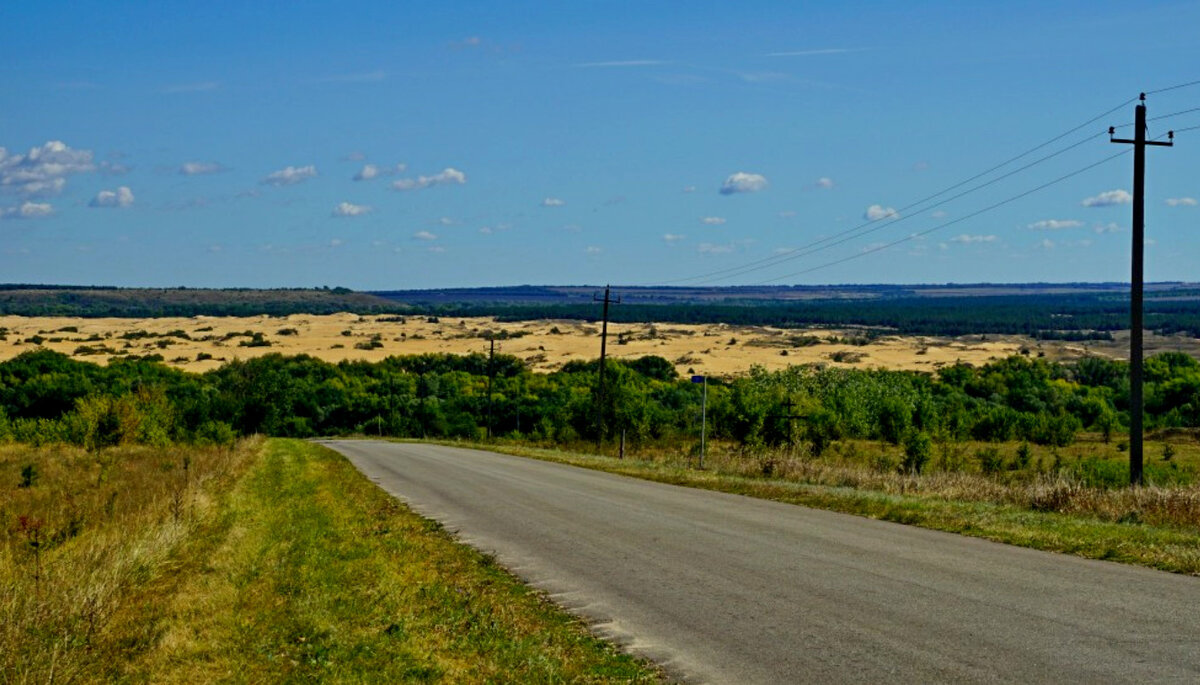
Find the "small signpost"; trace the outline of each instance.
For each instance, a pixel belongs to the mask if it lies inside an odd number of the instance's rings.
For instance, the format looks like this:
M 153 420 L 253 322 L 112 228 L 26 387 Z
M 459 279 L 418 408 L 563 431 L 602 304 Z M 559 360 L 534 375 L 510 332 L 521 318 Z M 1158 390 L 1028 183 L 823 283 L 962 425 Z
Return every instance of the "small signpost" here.
M 707 390 L 707 380 L 705 375 L 694 375 L 690 378 L 692 383 L 698 383 L 703 385 L 702 400 L 702 421 L 701 444 L 699 466 L 700 470 L 704 468 L 704 462 L 706 447 L 706 412 Z

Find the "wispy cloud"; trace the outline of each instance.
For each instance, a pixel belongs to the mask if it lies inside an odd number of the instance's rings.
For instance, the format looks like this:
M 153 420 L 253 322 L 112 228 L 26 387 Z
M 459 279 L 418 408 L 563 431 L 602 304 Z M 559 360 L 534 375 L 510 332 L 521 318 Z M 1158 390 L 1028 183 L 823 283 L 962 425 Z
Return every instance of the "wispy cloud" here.
M 603 252 L 602 248 L 598 246 L 587 246 L 585 249 L 585 253 L 589 255 L 597 255 Z
M 735 246 L 732 244 L 715 244 L 707 242 L 699 244 L 698 249 L 697 247 L 699 253 L 713 255 L 730 253 L 735 250 Z
M 1095 196 L 1084 199 L 1080 204 L 1085 207 L 1105 207 L 1132 203 L 1132 197 L 1129 192 L 1122 189 L 1116 189 L 1103 192 Z
M 551 197 L 544 198 L 540 204 L 543 207 L 561 207 L 565 205 L 565 201 L 559 198 Z
M 207 92 L 217 90 L 221 84 L 215 81 L 198 82 L 175 84 L 164 87 L 161 91 L 166 94 L 197 93 L 200 92 Z
M 382 70 L 374 70 L 374 71 L 355 73 L 337 74 L 319 78 L 314 81 L 316 83 L 363 83 L 384 81 L 387 77 L 387 73 Z
M 1035 230 L 1060 230 L 1080 227 L 1084 225 L 1083 221 L 1073 220 L 1067 220 L 1047 219 L 1032 223 L 1027 225 L 1027 228 Z
M 437 240 L 439 236 L 429 231 L 423 230 L 417 232 L 413 234 L 413 238 L 418 240 L 429 241 Z
M 816 188 L 825 190 L 829 190 L 835 188 L 835 182 L 831 178 L 827 177 L 820 177 L 814 184 Z
M 742 172 L 736 172 L 727 177 L 719 189 L 719 194 L 728 195 L 738 193 L 744 193 L 757 192 L 766 188 L 768 184 L 767 179 L 762 175 L 754 173 Z
M 464 173 L 453 168 L 448 167 L 441 172 L 430 176 L 423 175 L 416 178 L 400 179 L 392 183 L 392 188 L 403 191 L 419 190 L 437 185 L 454 184 L 466 184 L 466 177 Z
M 891 207 L 885 207 L 879 204 L 875 204 L 868 207 L 864 213 L 863 218 L 872 221 L 877 221 L 889 218 L 898 218 L 899 215 L 895 209 Z
M 1121 226 L 1114 222 L 1110 222 L 1105 224 L 1095 224 L 1093 227 L 1093 231 L 1097 234 L 1115 233 L 1123 230 Z
M 575 64 L 575 68 L 615 68 L 638 67 L 657 66 L 669 64 L 669 62 L 653 59 L 633 59 L 629 60 L 600 61 Z
M 683 240 L 687 237 L 682 234 L 675 234 L 667 233 L 662 236 L 662 239 L 669 244 L 672 244 Z
M 281 186 L 292 185 L 317 176 L 317 171 L 315 165 L 308 165 L 301 167 L 289 166 L 274 172 L 263 178 L 259 183 L 264 185 Z
M 120 186 L 115 191 L 105 190 L 101 190 L 89 203 L 89 207 L 96 208 L 126 208 L 132 206 L 134 202 L 134 196 L 130 188 L 126 186 Z
M 714 216 L 706 216 L 699 219 L 700 223 L 707 225 L 724 225 L 727 221 L 724 217 Z
M 370 206 L 353 204 L 349 202 L 341 202 L 333 210 L 332 215 L 336 217 L 352 217 L 361 216 L 369 213 L 373 210 Z
M 991 243 L 996 241 L 997 237 L 994 235 L 980 235 L 960 234 L 960 235 L 950 238 L 950 241 L 962 244 Z
M 27 201 L 18 206 L 5 208 L 0 208 L 0 219 L 31 219 L 47 217 L 53 214 L 53 207 L 48 203 L 36 203 Z
M 214 162 L 205 162 L 193 161 L 191 162 L 186 162 L 180 166 L 178 173 L 187 176 L 202 175 L 219 173 L 225 170 L 221 164 Z
M 796 57 L 844 54 L 864 51 L 867 48 L 823 48 L 821 49 L 809 49 L 768 53 L 766 56 L 771 57 Z
M 1188 197 L 1182 197 L 1180 198 L 1169 198 L 1165 201 L 1168 206 L 1175 207 L 1193 207 L 1199 204 L 1196 198 Z

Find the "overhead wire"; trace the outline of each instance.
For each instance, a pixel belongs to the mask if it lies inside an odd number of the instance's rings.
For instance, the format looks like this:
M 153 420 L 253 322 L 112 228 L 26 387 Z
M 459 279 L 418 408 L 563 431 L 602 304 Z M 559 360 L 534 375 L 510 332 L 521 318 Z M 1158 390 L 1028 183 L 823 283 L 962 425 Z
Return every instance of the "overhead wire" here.
M 1059 150 L 997 177 L 927 207 L 914 214 L 897 215 L 890 221 L 871 222 L 858 227 L 867 229 L 856 232 L 847 231 L 822 240 L 823 245 L 810 244 L 810 248 L 798 248 L 771 264 L 745 267 L 725 276 L 729 277 L 753 272 L 779 265 L 795 259 L 820 252 L 886 228 L 890 228 L 901 222 L 985 188 L 1067 152 L 1106 134 L 1096 133 Z
M 690 282 L 706 283 L 725 278 L 750 267 L 761 265 L 766 268 L 785 261 L 794 254 L 825 243 L 866 227 L 882 222 L 893 225 L 897 222 L 889 215 L 867 221 L 840 232 L 781 253 L 749 262 L 738 266 L 725 268 L 689 277 L 660 281 L 659 285 L 667 285 Z M 990 174 L 1058 141 L 1092 124 L 1136 100 L 1131 98 L 1074 127 L 996 165 L 934 193 L 900 208 L 896 213 L 907 212 L 923 204 Z M 916 215 L 933 208 L 932 206 L 917 211 Z
M 1050 187 L 1129 153 L 1132 149 L 1127 149 L 1035 187 L 979 210 L 922 231 L 914 233 L 886 244 L 875 246 L 852 255 L 802 270 L 783 275 L 763 282 L 765 284 L 809 273 L 850 261 L 908 242 L 981 215 Z
M 897 246 L 983 214 L 1040 191 L 1132 152 L 1132 149 L 1126 149 L 1031 189 L 969 214 L 919 232 L 911 234 L 886 244 L 871 247 L 853 255 L 764 281 L 758 285 L 773 283 L 783 279 L 802 275 L 850 261 Z M 1200 125 L 1175 130 L 1174 133 L 1191 130 L 1200 129 Z M 1160 140 L 1170 134 L 1164 132 L 1151 140 Z
M 660 285 L 687 283 L 701 285 L 777 266 L 791 260 L 819 252 L 896 224 L 911 216 L 916 216 L 993 184 L 1090 141 L 1097 136 L 1091 136 L 1036 161 L 932 205 L 923 207 L 914 212 L 910 211 L 974 181 L 989 175 L 1096 122 L 1139 98 L 1131 98 L 1056 136 L 996 165 L 892 212 L 798 247 L 739 265 L 684 278 L 661 281 Z M 772 279 L 778 280 L 860 257 L 941 229 L 991 210 L 1078 174 L 1123 154 L 1118 154 L 1014 197 L 952 221 L 846 258 L 810 269 Z M 1200 85 L 1198 80 L 1148 91 L 1144 94 L 1155 94 Z M 1147 121 L 1161 120 L 1200 110 L 1193 108 L 1151 118 Z

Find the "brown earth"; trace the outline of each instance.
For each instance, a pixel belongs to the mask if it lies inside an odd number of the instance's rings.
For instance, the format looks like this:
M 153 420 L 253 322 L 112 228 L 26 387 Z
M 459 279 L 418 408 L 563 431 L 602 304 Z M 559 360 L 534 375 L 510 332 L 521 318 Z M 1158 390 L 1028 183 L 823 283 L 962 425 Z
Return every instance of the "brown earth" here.
M 488 334 L 509 338 L 497 342 L 497 352 L 518 356 L 539 372 L 555 371 L 568 361 L 598 358 L 600 324 L 558 320 L 500 323 L 491 318 L 445 318 L 366 316 L 345 313 L 329 315 L 157 318 L 0 317 L 0 328 L 6 329 L 0 345 L 0 361 L 41 346 L 85 360 L 104 363 L 112 356 L 160 354 L 168 364 L 192 371 L 206 371 L 232 359 L 247 359 L 271 353 L 308 354 L 327 361 L 356 360 L 377 361 L 389 356 L 439 352 L 462 354 L 488 351 Z M 849 368 L 878 368 L 929 371 L 959 361 L 978 364 L 1020 353 L 1066 361 L 1090 354 L 1122 359 L 1127 353 L 1125 335 L 1112 342 L 1070 343 L 1034 340 L 1021 336 L 976 335 L 959 337 L 883 336 L 867 340 L 862 331 L 851 329 L 785 329 L 717 324 L 610 324 L 607 353 L 616 359 L 655 355 L 671 360 L 680 372 L 724 376 L 743 374 L 756 364 L 772 370 L 792 365 L 820 363 Z M 1198 354 L 1198 340 L 1147 336 L 1148 352 L 1176 349 Z M 246 347 L 256 333 L 269 345 Z

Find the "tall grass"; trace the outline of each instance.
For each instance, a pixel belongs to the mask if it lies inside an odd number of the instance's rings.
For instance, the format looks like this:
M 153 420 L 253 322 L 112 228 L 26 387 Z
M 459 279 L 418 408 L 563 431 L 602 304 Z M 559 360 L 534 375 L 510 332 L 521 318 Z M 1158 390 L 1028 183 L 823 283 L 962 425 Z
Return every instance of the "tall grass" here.
M 259 449 L 259 441 L 244 441 L 234 447 L 109 448 L 95 453 L 68 446 L 38 447 L 10 445 L 0 449 L 0 682 L 49 682 L 96 678 L 90 669 L 100 656 L 122 646 L 112 644 L 111 621 L 120 604 L 141 586 L 160 575 L 172 562 L 173 555 L 195 528 L 210 520 L 215 513 L 214 498 L 237 477 Z

